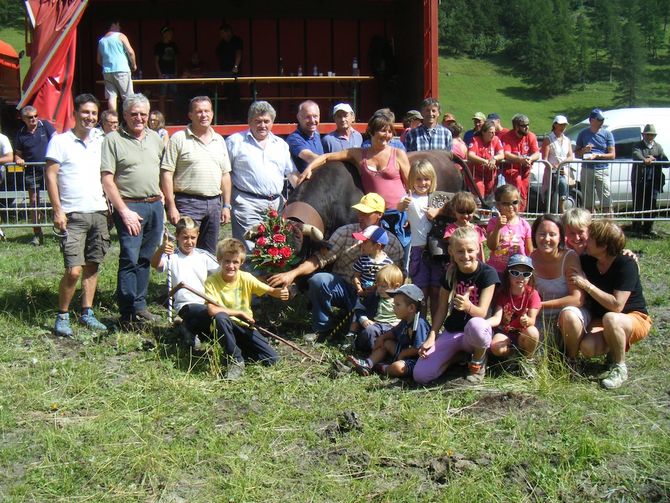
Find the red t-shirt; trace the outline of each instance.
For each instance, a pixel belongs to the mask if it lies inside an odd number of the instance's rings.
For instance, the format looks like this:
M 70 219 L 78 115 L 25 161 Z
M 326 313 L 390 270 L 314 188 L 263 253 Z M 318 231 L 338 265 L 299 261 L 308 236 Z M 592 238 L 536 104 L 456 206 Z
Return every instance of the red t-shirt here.
M 527 285 L 525 293 L 520 296 L 513 296 L 509 293 L 499 292 L 496 299 L 496 306 L 502 307 L 503 311 L 502 318 L 498 330 L 506 334 L 512 331 L 519 331 L 522 329 L 520 319 L 527 309 L 539 309 L 541 306 L 541 299 L 538 291 L 528 286 Z
M 503 137 L 504 151 L 518 155 L 525 156 L 530 156 L 539 151 L 539 149 L 536 135 L 530 131 L 526 136 L 519 137 L 514 130 L 509 130 Z M 519 164 L 508 163 L 507 166 L 506 173 L 510 176 L 516 176 L 520 174 L 525 177 L 529 172 L 529 170 L 521 171 L 521 165 Z

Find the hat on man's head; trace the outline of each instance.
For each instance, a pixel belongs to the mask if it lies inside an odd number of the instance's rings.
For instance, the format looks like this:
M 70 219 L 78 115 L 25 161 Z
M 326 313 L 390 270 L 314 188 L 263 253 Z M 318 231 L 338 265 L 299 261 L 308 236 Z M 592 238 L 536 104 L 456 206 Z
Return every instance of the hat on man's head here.
M 654 125 L 652 124 L 646 124 L 643 130 L 643 134 L 649 134 L 656 135 L 657 133 Z
M 423 120 L 423 116 L 422 115 L 419 111 L 415 110 L 409 110 L 406 114 L 404 118 L 405 121 L 416 120 Z
M 392 296 L 399 294 L 403 294 L 413 301 L 418 303 L 424 301 L 424 295 L 420 288 L 413 284 L 405 284 L 396 289 L 391 290 L 387 290 L 386 294 Z
M 168 26 L 163 26 L 160 31 L 161 35 L 162 34 L 169 32 L 173 32 L 173 31 L 172 27 Z
M 507 265 L 507 270 L 515 266 L 523 265 L 528 267 L 532 270 L 535 270 L 531 258 L 525 255 L 521 254 L 513 254 L 509 259 Z
M 591 112 L 589 116 L 589 119 L 595 119 L 600 121 L 604 121 L 605 119 L 601 109 L 597 108 L 596 108 L 591 111 Z
M 351 106 L 347 103 L 337 103 L 333 108 L 333 113 L 332 111 L 333 116 L 335 116 L 337 112 L 342 111 L 353 114 L 354 112 Z
M 389 241 L 388 235 L 386 231 L 382 228 L 376 225 L 372 225 L 365 228 L 363 232 L 355 232 L 351 234 L 356 240 L 361 241 L 365 241 L 369 240 L 375 243 L 383 245 L 387 245 Z
M 568 124 L 569 122 L 566 116 L 562 115 L 558 115 L 554 117 L 553 122 L 555 124 Z
M 486 121 L 486 116 L 481 112 L 476 112 L 473 116 L 472 118 L 475 119 L 482 121 L 482 122 Z
M 453 114 L 449 113 L 445 113 L 443 116 L 442 121 L 448 123 L 452 122 L 456 122 L 456 120 Z
M 375 212 L 384 213 L 386 206 L 385 200 L 377 193 L 372 192 L 363 196 L 358 204 L 353 205 L 352 208 L 356 210 L 360 211 L 364 213 L 371 213 Z
M 500 115 L 496 113 L 489 113 L 487 117 L 487 120 L 500 120 Z

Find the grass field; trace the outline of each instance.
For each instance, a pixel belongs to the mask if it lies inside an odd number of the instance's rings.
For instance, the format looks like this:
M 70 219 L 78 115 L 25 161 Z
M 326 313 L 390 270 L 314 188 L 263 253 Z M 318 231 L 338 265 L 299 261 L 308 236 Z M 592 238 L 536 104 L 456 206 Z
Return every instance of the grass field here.
M 458 58 L 440 58 L 440 78 L 439 83 L 440 95 L 443 111 L 451 111 L 466 130 L 472 127 L 471 118 L 475 112 L 480 111 L 486 114 L 497 111 L 506 127 L 511 127 L 511 119 L 515 113 L 525 113 L 531 120 L 531 129 L 537 133 L 545 133 L 550 130 L 553 117 L 558 114 L 566 115 L 572 123 L 576 123 L 587 117 L 591 109 L 598 107 L 603 109 L 620 108 L 615 99 L 615 85 L 607 82 L 595 82 L 586 84 L 583 89 L 578 87 L 563 95 L 548 98 L 536 92 L 519 71 L 511 66 L 509 61 L 501 57 L 474 60 L 466 57 Z M 670 65 L 662 63 L 655 65 L 649 65 L 648 79 L 642 93 L 638 106 L 670 106 L 670 96 L 668 92 L 667 75 Z
M 334 345 L 320 344 L 308 350 L 327 359 L 323 364 L 308 363 L 279 347 L 284 361 L 270 369 L 251 366 L 243 379 L 231 384 L 218 379 L 215 361 L 195 357 L 178 345 L 166 322 L 151 331 L 140 333 L 115 332 L 100 338 L 78 328 L 72 341 L 55 338 L 50 332 L 56 312 L 56 293 L 62 265 L 58 247 L 53 237 L 41 249 L 28 246 L 29 232 L 8 230 L 9 240 L 0 246 L 0 383 L 0 500 L 10 502 L 35 501 L 149 502 L 381 501 L 668 501 L 670 497 L 670 393 L 667 331 L 670 326 L 670 269 L 658 266 L 670 262 L 669 241 L 634 241 L 629 245 L 639 253 L 646 295 L 656 322 L 651 336 L 634 348 L 629 357 L 630 381 L 620 390 L 606 393 L 592 378 L 601 367 L 598 362 L 586 366 L 586 377 L 572 378 L 555 358 L 542 360 L 539 378 L 528 382 L 495 366 L 482 386 L 465 387 L 460 369 L 435 386 L 418 387 L 407 382 L 348 374 L 328 363 L 343 356 Z M 301 300 L 285 306 L 265 301 L 257 311 L 261 322 L 298 343 L 309 317 Z M 116 317 L 114 293 L 118 249 L 116 242 L 102 268 L 96 309 L 101 319 L 112 324 Z M 165 296 L 164 278 L 154 274 L 150 288 L 151 310 L 164 315 L 166 310 L 157 303 Z

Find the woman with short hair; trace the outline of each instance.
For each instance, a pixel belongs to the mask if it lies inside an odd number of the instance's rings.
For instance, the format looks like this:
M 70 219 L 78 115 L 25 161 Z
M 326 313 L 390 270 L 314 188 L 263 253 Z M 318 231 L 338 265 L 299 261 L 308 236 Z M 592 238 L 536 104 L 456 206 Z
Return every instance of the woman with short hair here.
M 591 313 L 594 318 L 579 345 L 579 351 L 586 358 L 607 354 L 611 369 L 601 382 L 606 389 L 619 388 L 628 378 L 625 356 L 631 345 L 645 338 L 649 334 L 652 322 L 648 314 L 640 280 L 638 265 L 634 259 L 622 253 L 626 242 L 625 235 L 619 226 L 610 221 L 593 221 L 589 227 L 589 236 L 586 252 L 580 259 L 583 272 L 574 271 L 570 278 L 571 283 L 585 292 L 591 299 Z

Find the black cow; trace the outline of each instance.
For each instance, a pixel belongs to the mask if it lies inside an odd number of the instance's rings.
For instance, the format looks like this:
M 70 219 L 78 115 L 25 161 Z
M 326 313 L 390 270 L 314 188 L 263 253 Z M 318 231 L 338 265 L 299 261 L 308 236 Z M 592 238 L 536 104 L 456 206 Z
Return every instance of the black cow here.
M 284 214 L 285 218 L 305 223 L 305 233 L 317 240 L 328 238 L 333 231 L 343 225 L 356 222 L 357 218 L 356 211 L 350 207 L 359 202 L 364 193 L 357 168 L 348 163 L 338 162 L 330 162 L 313 172 L 311 179 L 304 182 L 297 187 L 288 199 Z M 460 170 L 452 159 L 452 154 L 444 151 L 422 151 L 408 153 L 410 164 L 421 159 L 428 159 L 436 169 L 437 177 L 437 191 L 454 192 L 463 189 L 463 177 Z

